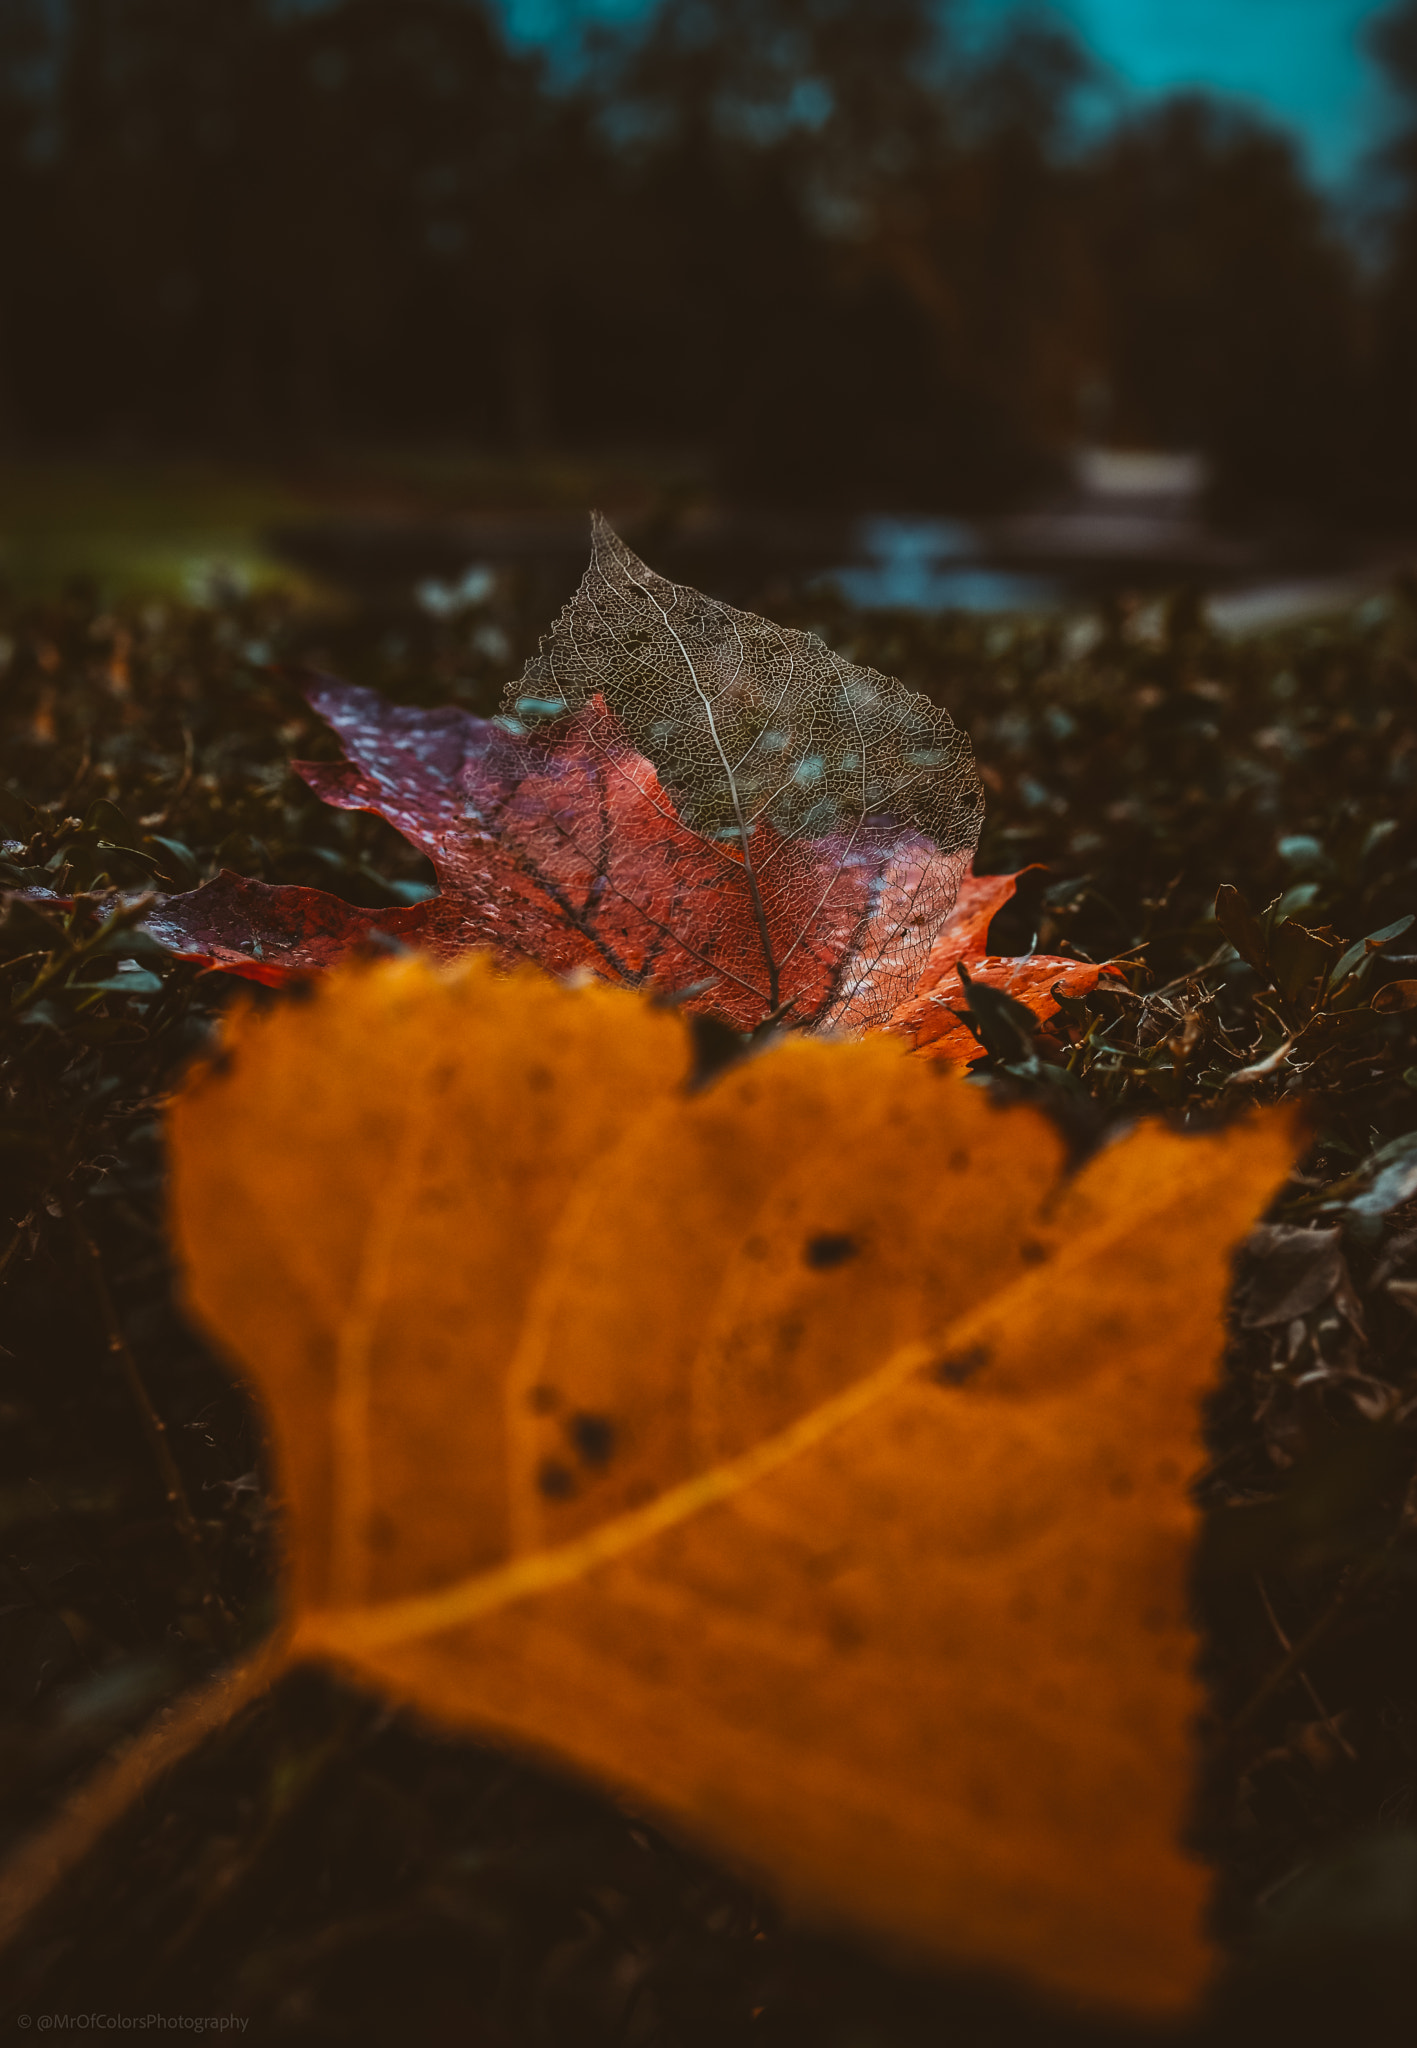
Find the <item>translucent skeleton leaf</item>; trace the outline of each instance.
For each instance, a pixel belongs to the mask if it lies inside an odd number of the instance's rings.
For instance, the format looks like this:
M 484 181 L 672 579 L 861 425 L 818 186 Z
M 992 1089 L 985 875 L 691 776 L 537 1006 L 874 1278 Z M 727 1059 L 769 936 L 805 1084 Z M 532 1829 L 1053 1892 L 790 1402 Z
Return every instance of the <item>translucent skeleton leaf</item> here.
M 230 875 L 159 905 L 150 929 L 181 954 L 271 983 L 331 964 L 371 940 L 396 940 L 445 959 L 485 946 L 505 965 L 526 958 L 559 972 L 579 967 L 617 984 L 675 992 L 747 1031 L 776 1015 L 802 1029 L 856 1030 L 883 1023 L 913 991 L 976 845 L 983 810 L 968 741 L 943 709 L 888 677 L 851 665 L 814 636 L 781 628 L 657 577 L 596 517 L 591 566 L 496 722 L 454 708 L 402 708 L 327 677 L 312 682 L 309 700 L 345 744 L 345 762 L 294 765 L 328 803 L 381 813 L 432 859 L 440 889 L 426 902 L 382 912 L 361 911 L 313 889 L 270 886 Z
M 311 1003 L 235 1020 L 222 1063 L 196 1078 L 173 1107 L 174 1219 L 190 1307 L 254 1381 L 268 1414 L 289 1519 L 282 1657 L 327 1660 L 442 1722 L 574 1766 L 770 1881 L 802 1914 L 859 1927 L 897 1949 L 1022 1976 L 1066 1999 L 1149 2014 L 1183 2009 L 1206 1981 L 1205 1872 L 1180 1846 L 1193 1790 L 1192 1729 L 1201 1707 L 1188 1602 L 1199 1403 L 1219 1359 L 1229 1256 L 1288 1167 L 1292 1133 L 1277 1119 L 1193 1139 L 1142 1127 L 1069 1177 L 1055 1129 L 1032 1109 L 1004 1108 L 884 1033 L 849 1043 L 790 1036 L 690 1092 L 687 1027 L 629 992 L 495 972 L 484 956 L 442 970 L 413 958 L 330 976 Z
M 502 722 L 511 733 L 556 732 L 579 713 L 611 755 L 627 743 L 653 765 L 678 823 L 720 853 L 717 889 L 747 908 L 728 974 L 753 983 L 771 1012 L 787 1004 L 801 1021 L 883 1020 L 918 977 L 978 837 L 983 803 L 968 741 L 940 706 L 876 671 L 852 665 L 813 634 L 785 629 L 658 576 L 596 514 L 593 518 L 591 561 L 583 580 L 521 680 L 507 691 Z M 840 972 L 823 991 L 809 970 L 805 1014 L 798 956 L 844 938 Z

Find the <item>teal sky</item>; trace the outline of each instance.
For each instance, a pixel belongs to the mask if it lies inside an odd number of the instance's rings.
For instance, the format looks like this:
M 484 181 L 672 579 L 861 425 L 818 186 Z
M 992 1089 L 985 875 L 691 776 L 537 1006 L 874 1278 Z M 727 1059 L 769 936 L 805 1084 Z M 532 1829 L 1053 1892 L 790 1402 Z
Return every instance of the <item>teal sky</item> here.
M 1344 186 L 1385 131 L 1388 109 L 1380 73 L 1363 48 L 1364 29 L 1388 8 L 1388 0 L 1054 0 L 1043 9 L 1070 22 L 1106 72 L 1118 101 L 1199 86 L 1240 99 L 1298 132 L 1314 176 L 1333 189 Z M 643 10 L 643 0 L 502 0 L 510 27 L 520 39 L 553 44 L 567 35 L 577 20 L 632 18 Z M 971 25 L 986 31 L 1013 11 L 1013 0 L 959 0 L 959 12 Z
M 1239 98 L 1296 129 L 1303 139 L 1312 173 L 1327 185 L 1342 185 L 1384 134 L 1388 110 L 1381 73 L 1364 48 L 1364 30 L 1388 9 L 1386 0 L 1055 0 L 1054 11 L 1071 21 L 1095 55 L 1116 77 L 1121 89 L 1149 95 L 1196 85 Z M 971 12 L 998 16 L 1006 11 L 993 0 L 971 0 Z

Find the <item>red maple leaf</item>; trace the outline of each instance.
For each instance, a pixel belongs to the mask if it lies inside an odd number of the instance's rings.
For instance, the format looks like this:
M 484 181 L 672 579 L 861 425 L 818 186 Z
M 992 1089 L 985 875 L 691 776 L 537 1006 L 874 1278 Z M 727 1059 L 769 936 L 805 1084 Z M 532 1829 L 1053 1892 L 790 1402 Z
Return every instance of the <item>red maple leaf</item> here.
M 944 855 L 922 832 L 907 828 L 790 841 L 766 821 L 755 836 L 755 889 L 749 889 L 741 849 L 685 827 L 651 764 L 627 743 L 619 723 L 598 699 L 563 722 L 555 735 L 517 734 L 451 706 L 430 711 L 390 705 L 372 692 L 322 677 L 306 694 L 347 747 L 343 763 L 292 765 L 325 802 L 386 817 L 434 864 L 439 893 L 413 906 L 370 912 L 311 888 L 265 884 L 225 872 L 195 891 L 164 898 L 146 920 L 149 931 L 181 956 L 273 985 L 328 966 L 361 946 L 393 941 L 451 958 L 475 946 L 489 948 L 505 963 L 529 958 L 560 974 L 581 967 L 625 985 L 689 992 L 684 1000 L 746 1030 L 778 1011 L 800 1026 L 849 1028 L 888 1016 L 892 995 L 909 990 L 923 895 L 933 906 L 968 864 L 967 849 Z M 764 971 L 767 948 L 778 964 L 775 978 Z
M 958 970 L 962 962 L 972 980 L 997 988 L 1026 1005 L 1042 1024 L 1059 1012 L 1058 994 L 1073 999 L 1088 993 L 1103 975 L 1117 976 L 1117 967 L 1044 954 L 994 956 L 984 949 L 993 916 L 1014 896 L 1023 869 L 1014 873 L 976 876 L 971 868 L 962 879 L 954 908 L 937 937 L 914 993 L 894 1010 L 887 1028 L 909 1040 L 913 1049 L 933 1059 L 965 1063 L 981 1055 L 981 1047 L 962 1016 L 969 1000 Z
M 953 1013 L 962 958 L 1050 1015 L 1045 974 L 1079 988 L 1097 974 L 1070 961 L 993 963 L 980 957 L 990 914 L 1013 890 L 1013 879 L 970 876 L 983 805 L 968 743 L 943 708 L 880 673 L 851 664 L 813 635 L 778 627 L 655 575 L 596 515 L 590 565 L 577 591 L 491 722 L 454 707 L 409 709 L 329 678 L 315 678 L 306 695 L 344 744 L 342 763 L 293 765 L 327 803 L 381 814 L 432 861 L 439 891 L 409 908 L 363 911 L 313 889 L 265 885 L 226 873 L 197 891 L 163 900 L 147 920 L 154 935 L 183 956 L 271 983 L 327 966 L 362 945 L 414 944 L 443 958 L 486 947 L 504 964 L 527 958 L 559 974 L 580 968 L 624 985 L 660 989 L 745 1031 L 777 1019 L 800 1029 L 851 1031 L 890 1025 L 939 1057 L 971 1057 L 974 1045 Z
M 329 966 L 362 946 L 393 941 L 449 958 L 480 945 L 504 960 L 532 959 L 558 973 L 581 967 L 624 984 L 696 990 L 687 1000 L 748 1029 L 770 1010 L 748 902 L 732 846 L 712 845 L 681 825 L 651 765 L 627 746 L 603 709 L 580 714 L 555 743 L 512 735 L 455 707 L 426 710 L 395 707 L 370 692 L 323 678 L 308 690 L 310 702 L 341 736 L 350 758 L 335 764 L 293 763 L 298 773 L 327 803 L 381 814 L 431 859 L 440 893 L 413 906 L 371 912 L 312 888 L 266 884 L 226 872 L 197 890 L 164 899 L 146 921 L 155 936 L 183 957 L 274 985 Z M 961 1014 L 968 1002 L 957 968 L 1024 1001 L 1043 1022 L 1059 1009 L 1053 990 L 1079 997 L 1114 969 L 1052 955 L 994 956 L 986 952 L 988 925 L 1016 890 L 1018 874 L 975 875 L 966 858 L 956 900 L 915 983 L 889 1013 L 888 1026 L 930 1058 L 968 1062 L 980 1050 Z M 820 915 L 792 959 L 792 993 L 807 1024 L 841 983 L 841 951 L 860 926 L 862 904 L 876 885 L 878 925 L 891 923 L 887 895 L 866 863 L 843 862 L 836 846 L 811 850 L 824 872 Z M 777 869 L 791 886 L 766 894 L 770 924 L 787 922 L 803 861 Z M 894 889 L 906 894 L 912 863 L 923 858 L 913 835 L 901 835 Z
M 626 985 L 665 989 L 747 1031 L 773 1017 L 803 1029 L 859 1029 L 884 1022 L 913 989 L 977 842 L 983 799 L 968 742 L 944 708 L 879 672 L 852 664 L 814 635 L 777 626 L 656 575 L 595 514 L 590 564 L 577 590 L 492 722 L 451 707 L 428 711 L 390 706 L 371 692 L 318 678 L 309 700 L 341 737 L 348 759 L 333 767 L 295 764 L 327 802 L 381 813 L 432 859 L 440 892 L 424 904 L 377 914 L 340 907 L 316 891 L 261 886 L 226 874 L 191 897 L 165 901 L 150 928 L 179 953 L 268 981 L 325 965 L 357 944 L 396 939 L 444 955 L 487 946 L 505 963 L 526 957 L 558 972 L 582 967 Z

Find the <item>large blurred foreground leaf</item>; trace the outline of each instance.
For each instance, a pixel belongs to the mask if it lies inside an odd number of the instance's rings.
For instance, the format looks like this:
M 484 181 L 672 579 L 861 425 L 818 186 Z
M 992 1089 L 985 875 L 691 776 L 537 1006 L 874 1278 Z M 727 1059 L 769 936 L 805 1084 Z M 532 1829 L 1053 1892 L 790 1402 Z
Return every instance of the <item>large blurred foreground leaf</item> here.
M 1195 1644 L 1187 1608 L 1198 1403 L 1219 1357 L 1228 1254 L 1287 1167 L 1288 1125 L 1275 1119 L 1192 1140 L 1144 1127 L 1068 1179 L 1054 1128 L 879 1040 L 782 1043 L 690 1093 L 685 1026 L 626 992 L 410 960 L 333 975 L 308 1003 L 237 1021 L 225 1060 L 191 1085 L 172 1113 L 176 1223 L 192 1305 L 257 1380 L 271 1420 L 289 1513 L 290 1653 L 330 1660 L 445 1721 L 573 1763 L 760 1872 L 808 1913 L 865 1927 L 895 1946 L 1015 1973 L 1084 2001 L 1150 2012 L 1185 2006 L 1206 1980 L 1205 1873 L 1179 1846 L 1192 1794 Z

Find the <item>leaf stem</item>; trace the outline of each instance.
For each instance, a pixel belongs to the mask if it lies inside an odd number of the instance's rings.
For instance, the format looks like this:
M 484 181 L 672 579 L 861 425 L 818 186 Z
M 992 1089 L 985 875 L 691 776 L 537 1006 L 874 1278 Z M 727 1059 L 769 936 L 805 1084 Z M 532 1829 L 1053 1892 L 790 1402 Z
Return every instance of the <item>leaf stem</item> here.
M 102 1766 L 72 1794 L 51 1821 L 18 1850 L 0 1872 L 0 1950 L 6 1949 L 105 1833 L 168 1771 L 213 1733 L 221 1729 L 280 1677 L 291 1662 L 288 1638 L 282 1630 L 257 1650 L 181 1701 L 156 1724 L 137 1736 L 116 1759 Z

